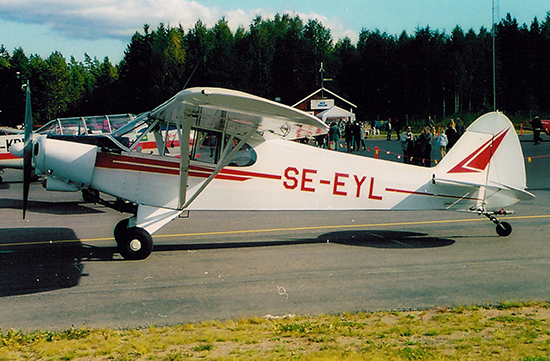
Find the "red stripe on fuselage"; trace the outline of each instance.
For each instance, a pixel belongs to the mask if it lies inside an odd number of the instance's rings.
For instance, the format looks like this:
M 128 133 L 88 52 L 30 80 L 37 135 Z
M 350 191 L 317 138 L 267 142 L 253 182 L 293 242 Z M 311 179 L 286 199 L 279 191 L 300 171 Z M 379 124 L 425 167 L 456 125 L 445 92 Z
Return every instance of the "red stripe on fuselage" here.
M 96 167 L 102 168 L 126 170 L 141 172 L 172 175 L 179 175 L 179 168 L 180 164 L 178 158 L 174 158 L 174 162 L 165 158 L 161 159 L 155 159 L 103 153 L 98 153 L 96 163 Z M 283 178 L 279 175 L 267 174 L 234 169 L 224 169 L 214 178 L 224 180 L 243 181 L 256 178 L 279 180 Z M 207 178 L 214 172 L 213 168 L 191 165 L 188 173 L 190 177 Z
M 127 170 L 152 173 L 175 175 L 179 175 L 179 161 L 175 162 L 153 159 L 102 153 L 98 153 L 96 161 L 96 167 L 102 168 Z
M 17 159 L 21 159 L 23 158 L 13 156 L 11 153 L 1 153 L 0 156 L 0 160 L 10 160 Z

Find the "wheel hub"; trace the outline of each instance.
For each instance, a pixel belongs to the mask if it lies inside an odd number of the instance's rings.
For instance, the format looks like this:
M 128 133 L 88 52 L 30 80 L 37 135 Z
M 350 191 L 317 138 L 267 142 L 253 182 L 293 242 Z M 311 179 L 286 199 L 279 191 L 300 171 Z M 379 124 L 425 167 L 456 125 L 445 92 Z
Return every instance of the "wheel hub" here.
M 141 242 L 139 240 L 135 239 L 129 242 L 131 243 L 129 245 L 131 250 L 135 252 L 140 250 L 141 248 Z

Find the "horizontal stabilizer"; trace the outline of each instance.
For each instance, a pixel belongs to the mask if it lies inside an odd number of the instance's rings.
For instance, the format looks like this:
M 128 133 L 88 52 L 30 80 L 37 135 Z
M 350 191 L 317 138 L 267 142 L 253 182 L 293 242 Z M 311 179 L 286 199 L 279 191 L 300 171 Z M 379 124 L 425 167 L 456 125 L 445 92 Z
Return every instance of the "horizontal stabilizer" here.
M 504 190 L 513 193 L 517 199 L 522 200 L 529 200 L 535 197 L 533 194 L 525 190 L 509 186 L 502 184 L 494 183 L 489 185 L 485 184 L 464 181 L 447 179 L 435 178 L 431 179 L 434 185 L 441 184 L 462 186 L 469 187 L 485 187 L 490 190 L 497 191 Z

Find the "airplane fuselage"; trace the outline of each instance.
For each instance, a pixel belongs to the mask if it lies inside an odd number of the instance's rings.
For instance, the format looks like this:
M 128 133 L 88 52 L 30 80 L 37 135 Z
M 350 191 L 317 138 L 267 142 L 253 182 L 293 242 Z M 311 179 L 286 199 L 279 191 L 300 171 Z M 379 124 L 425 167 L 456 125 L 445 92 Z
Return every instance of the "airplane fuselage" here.
M 24 143 L 24 134 L 17 134 L 15 135 L 8 135 L 0 136 L 0 168 L 6 168 L 4 167 L 15 168 L 23 168 L 23 159 L 14 156 L 10 153 L 10 149 L 15 143 Z
M 443 176 L 440 169 L 423 167 L 327 150 L 283 140 L 273 139 L 262 143 L 254 148 L 258 160 L 249 167 L 225 167 L 189 207 L 189 210 L 376 210 L 454 209 L 466 210 L 480 202 L 478 187 L 434 184 L 433 178 Z M 175 158 L 141 154 L 133 152 L 120 154 L 98 153 L 94 171 L 91 180 L 91 187 L 118 197 L 150 206 L 174 209 L 178 207 L 179 187 L 179 159 Z M 204 180 L 213 173 L 215 166 L 191 160 L 186 197 L 190 197 L 197 191 Z M 510 205 L 510 198 L 500 199 L 496 193 L 488 205 L 494 208 Z

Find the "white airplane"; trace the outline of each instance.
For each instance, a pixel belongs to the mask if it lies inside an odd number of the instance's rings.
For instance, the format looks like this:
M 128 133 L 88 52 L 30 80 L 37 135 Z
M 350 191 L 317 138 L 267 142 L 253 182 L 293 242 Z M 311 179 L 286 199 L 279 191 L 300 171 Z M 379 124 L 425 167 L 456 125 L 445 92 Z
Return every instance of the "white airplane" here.
M 135 204 L 133 217 L 121 220 L 114 228 L 114 237 L 121 255 L 126 259 L 146 259 L 153 250 L 152 234 L 182 213 L 195 210 L 450 210 L 471 212 L 488 217 L 495 225 L 499 236 L 508 236 L 513 231 L 509 223 L 499 221 L 495 216 L 510 213 L 503 208 L 534 196 L 526 190 L 525 168 L 521 147 L 513 125 L 501 112 L 488 113 L 476 120 L 437 166 L 428 168 L 332 151 L 301 144 L 291 140 L 326 133 L 329 127 L 315 117 L 290 107 L 238 91 L 215 88 L 193 88 L 182 91 L 163 104 L 103 139 L 100 144 L 85 144 L 42 136 L 34 139 L 27 149 L 11 147 L 15 155 L 32 154 L 37 172 L 47 175 L 48 182 L 64 184 L 67 189 L 92 188 Z M 149 131 L 156 135 L 158 154 L 146 154 L 135 151 L 141 139 Z M 178 139 L 190 139 L 181 143 L 178 156 L 166 155 L 168 129 L 175 129 Z M 127 139 L 124 134 L 133 134 L 136 127 L 148 127 L 137 139 Z
M 135 116 L 131 114 L 117 114 L 113 115 L 90 116 L 82 117 L 60 118 L 52 120 L 35 131 L 34 134 L 39 135 L 62 135 L 66 136 L 87 135 L 94 135 L 106 133 L 111 133 L 125 124 L 133 120 Z M 0 128 L 3 135 L 0 135 L 0 174 L 6 168 L 23 169 L 23 158 L 17 157 L 10 153 L 10 148 L 14 143 L 24 143 L 24 131 L 10 128 L 11 129 Z M 3 179 L 0 175 L 0 183 Z

